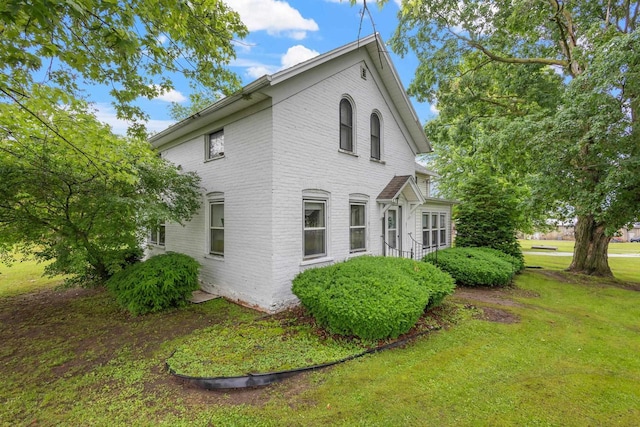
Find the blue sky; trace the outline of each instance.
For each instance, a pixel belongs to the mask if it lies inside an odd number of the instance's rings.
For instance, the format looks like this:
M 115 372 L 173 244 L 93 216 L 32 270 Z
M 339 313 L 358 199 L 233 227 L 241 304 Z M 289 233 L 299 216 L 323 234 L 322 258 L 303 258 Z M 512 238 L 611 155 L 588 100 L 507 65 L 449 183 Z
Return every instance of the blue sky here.
M 265 74 L 270 74 L 341 46 L 357 39 L 361 20 L 362 3 L 352 7 L 347 0 L 251 0 L 226 0 L 227 4 L 238 12 L 251 33 L 236 45 L 237 58 L 231 65 L 231 69 L 239 75 L 245 85 Z M 151 101 L 140 101 L 141 105 L 151 118 L 147 126 L 150 131 L 158 132 L 173 123 L 168 115 L 170 102 L 186 102 L 190 89 L 187 81 L 177 77 L 174 81 L 175 90 Z M 391 0 L 380 10 L 373 0 L 367 1 L 376 29 L 385 41 L 390 38 L 396 27 L 400 0 Z M 115 118 L 107 96 L 102 96 L 99 90 L 93 93 L 99 118 L 113 127 L 114 131 L 123 134 L 126 130 L 126 125 Z M 392 53 L 391 57 L 403 83 L 407 87 L 413 77 L 417 62 L 415 56 L 400 58 Z M 414 107 L 422 123 L 434 117 L 435 110 L 428 104 L 420 104 L 413 100 Z M 365 15 L 360 35 L 364 37 L 374 32 L 371 20 Z

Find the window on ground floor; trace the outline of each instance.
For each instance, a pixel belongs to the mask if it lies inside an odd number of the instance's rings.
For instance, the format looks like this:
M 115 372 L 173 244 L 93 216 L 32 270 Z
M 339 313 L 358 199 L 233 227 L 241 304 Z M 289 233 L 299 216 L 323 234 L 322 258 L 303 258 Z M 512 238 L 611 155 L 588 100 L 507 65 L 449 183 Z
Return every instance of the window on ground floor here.
M 209 204 L 209 253 L 213 255 L 224 256 L 224 201 L 211 201 Z
M 305 259 L 323 256 L 327 254 L 326 248 L 327 232 L 327 220 L 326 211 L 327 203 L 323 200 L 303 200 L 304 209 L 303 242 L 304 257 Z
M 366 251 L 366 205 L 363 203 L 350 203 L 350 252 L 357 252 Z
M 149 235 L 148 239 L 151 244 L 163 246 L 165 245 L 166 225 L 162 223 L 151 229 Z
M 447 213 L 429 212 L 423 212 L 422 217 L 422 237 L 423 249 L 430 248 L 435 248 L 447 245 Z

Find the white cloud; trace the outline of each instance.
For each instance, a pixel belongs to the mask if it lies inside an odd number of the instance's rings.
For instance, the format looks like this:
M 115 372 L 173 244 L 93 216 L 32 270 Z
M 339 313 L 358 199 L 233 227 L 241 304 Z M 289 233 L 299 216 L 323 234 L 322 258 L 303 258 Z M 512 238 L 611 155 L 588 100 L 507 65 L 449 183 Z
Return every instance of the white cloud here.
M 281 60 L 282 68 L 288 68 L 312 58 L 319 55 L 319 52 L 309 49 L 304 46 L 300 45 L 296 45 L 289 48 L 286 53 L 282 56 Z
M 162 34 L 158 36 L 157 40 L 161 45 L 165 44 L 165 42 L 169 39 L 164 35 Z
M 94 112 L 98 120 L 110 126 L 113 132 L 120 135 L 126 135 L 127 130 L 130 125 L 130 121 L 123 120 L 116 117 L 115 111 L 111 105 L 104 103 L 95 103 L 93 106 L 95 111 Z M 171 125 L 175 123 L 175 121 L 167 120 L 150 120 L 146 123 L 147 131 L 151 133 L 156 133 L 166 129 Z
M 159 100 L 167 102 L 172 102 L 181 103 L 186 101 L 187 99 L 183 94 L 178 91 L 174 89 L 171 89 L 167 91 L 152 99 L 157 100 Z
M 319 52 L 308 48 L 302 45 L 296 45 L 289 48 L 286 53 L 282 54 L 280 58 L 280 66 L 274 65 L 269 65 L 246 59 L 237 59 L 231 64 L 234 66 L 246 68 L 246 75 L 254 79 L 262 77 L 263 75 L 276 73 L 276 72 L 296 65 L 319 55 Z
M 290 6 L 286 1 L 276 0 L 229 0 L 225 3 L 238 12 L 243 22 L 250 31 L 265 31 L 270 35 L 276 36 L 283 35 L 298 40 L 305 39 L 307 31 L 318 31 L 319 27 L 313 19 L 308 19 L 303 17 L 298 10 Z
M 439 110 L 436 103 L 433 103 L 432 105 L 431 103 L 429 109 L 432 114 L 437 115 L 439 114 Z
M 269 67 L 265 65 L 261 65 L 257 66 L 252 66 L 248 68 L 247 69 L 246 74 L 250 77 L 254 79 L 258 79 L 264 75 L 271 74 L 276 71 L 271 67 Z

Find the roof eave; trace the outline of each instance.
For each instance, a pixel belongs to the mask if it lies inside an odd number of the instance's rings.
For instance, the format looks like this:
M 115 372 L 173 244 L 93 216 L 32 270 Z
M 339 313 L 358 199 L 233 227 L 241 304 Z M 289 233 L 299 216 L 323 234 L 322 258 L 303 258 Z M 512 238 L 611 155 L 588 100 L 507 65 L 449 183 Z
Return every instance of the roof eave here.
M 174 133 L 192 124 L 194 120 L 203 118 L 221 110 L 230 105 L 242 99 L 246 99 L 247 96 L 271 84 L 271 75 L 265 75 L 260 78 L 250 83 L 231 95 L 223 98 L 200 111 L 172 125 L 166 129 L 150 137 L 148 140 L 154 148 L 159 146 L 161 141 L 165 139 L 169 135 Z

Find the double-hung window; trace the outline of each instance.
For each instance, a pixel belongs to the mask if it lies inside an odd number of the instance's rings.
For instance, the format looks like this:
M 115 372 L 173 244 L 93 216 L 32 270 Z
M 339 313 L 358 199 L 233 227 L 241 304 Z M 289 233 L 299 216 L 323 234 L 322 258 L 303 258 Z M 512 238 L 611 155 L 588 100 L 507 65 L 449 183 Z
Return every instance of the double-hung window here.
M 208 135 L 206 140 L 207 144 L 206 145 L 205 156 L 206 160 L 216 159 L 224 156 L 224 130 L 219 130 Z
M 323 200 L 303 200 L 304 209 L 303 240 L 304 258 L 306 259 L 324 256 L 327 254 L 326 248 L 327 234 L 327 203 Z
M 160 224 L 150 230 L 149 239 L 150 243 L 155 245 L 164 246 L 165 244 L 165 240 L 166 228 L 165 224 Z
M 224 256 L 224 201 L 211 201 L 209 204 L 209 230 L 210 234 L 209 239 L 209 253 L 213 255 Z
M 347 99 L 342 99 L 340 103 L 339 113 L 340 117 L 340 149 L 349 152 L 353 152 L 353 108 L 351 102 Z
M 363 203 L 350 203 L 350 252 L 357 252 L 366 251 L 366 205 Z
M 161 223 L 154 227 L 150 230 L 149 239 L 150 243 L 155 245 L 164 246 L 165 244 L 166 227 L 164 223 Z
M 380 144 L 381 136 L 380 138 L 381 131 L 380 120 L 379 116 L 375 113 L 373 113 L 370 118 L 371 150 L 371 159 L 380 160 L 381 156 L 381 142 Z

